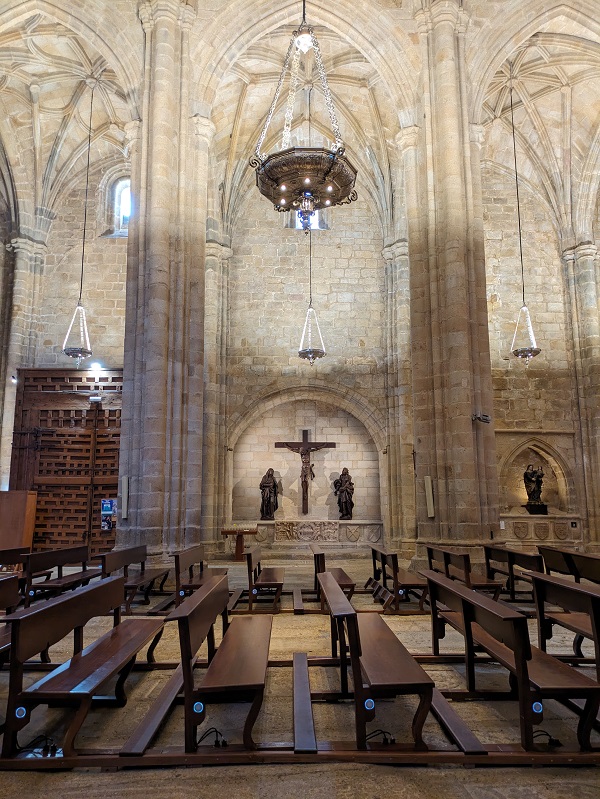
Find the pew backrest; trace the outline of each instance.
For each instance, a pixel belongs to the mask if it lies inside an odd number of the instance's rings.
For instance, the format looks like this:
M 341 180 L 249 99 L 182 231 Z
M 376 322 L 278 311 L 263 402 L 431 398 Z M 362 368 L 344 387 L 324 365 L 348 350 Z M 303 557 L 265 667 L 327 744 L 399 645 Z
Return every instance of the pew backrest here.
M 64 638 L 74 630 L 82 629 L 88 621 L 95 617 L 115 613 L 115 624 L 120 621 L 120 611 L 124 588 L 124 577 L 112 577 L 61 596 L 52 601 L 7 616 L 4 620 L 12 624 L 11 659 L 21 664 Z
M 61 549 L 49 550 L 27 554 L 24 561 L 26 570 L 29 574 L 58 568 L 60 574 L 62 570 L 63 566 L 80 565 L 83 571 L 87 568 L 87 563 L 89 559 L 89 547 L 85 545 Z
M 147 548 L 145 544 L 133 547 L 129 547 L 118 550 L 113 550 L 95 556 L 102 561 L 102 577 L 109 577 L 112 573 L 123 569 L 124 577 L 128 577 L 128 568 L 133 564 L 140 564 L 140 570 L 143 572 L 145 568 L 145 562 L 147 558 Z
M 571 558 L 580 578 L 596 583 L 600 583 L 600 555 L 594 555 L 586 553 L 578 553 L 572 552 Z
M 538 550 L 544 559 L 545 569 L 547 574 L 554 572 L 565 575 L 574 577 L 577 581 L 579 578 L 574 569 L 574 565 L 572 561 L 569 557 L 571 553 L 567 550 L 555 547 L 538 545 Z
M 204 546 L 200 544 L 181 551 L 174 554 L 176 579 L 178 581 L 183 574 L 187 571 L 190 580 L 193 579 L 193 572 L 194 566 L 198 565 L 200 572 L 203 572 L 204 562 Z
M 17 607 L 21 599 L 18 587 L 19 579 L 17 575 L 9 575 L 2 577 L 0 574 L 0 609 L 9 613 Z

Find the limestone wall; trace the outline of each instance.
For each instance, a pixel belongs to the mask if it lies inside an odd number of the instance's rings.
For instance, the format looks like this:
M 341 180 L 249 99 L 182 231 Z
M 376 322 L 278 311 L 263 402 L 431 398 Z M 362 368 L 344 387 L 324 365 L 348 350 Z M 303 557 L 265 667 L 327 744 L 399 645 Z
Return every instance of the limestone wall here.
M 83 299 L 94 358 L 107 367 L 122 367 L 123 363 L 127 238 L 102 238 L 106 226 L 96 218 L 97 185 L 90 183 L 87 224 Z M 35 366 L 73 365 L 61 352 L 63 341 L 78 299 L 80 274 L 84 198 L 86 193 L 82 190 L 74 191 L 61 203 L 58 215 L 52 225 L 49 237 L 43 283 L 43 297 L 40 313 L 40 334 Z

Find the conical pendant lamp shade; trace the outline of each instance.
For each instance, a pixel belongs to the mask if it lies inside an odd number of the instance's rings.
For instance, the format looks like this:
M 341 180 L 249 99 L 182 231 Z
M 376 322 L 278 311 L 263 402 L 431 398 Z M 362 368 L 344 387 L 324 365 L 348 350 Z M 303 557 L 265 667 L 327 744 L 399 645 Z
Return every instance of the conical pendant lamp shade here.
M 88 332 L 85 310 L 82 304 L 79 302 L 76 307 L 64 341 L 62 350 L 65 355 L 72 358 L 77 359 L 77 366 L 83 360 L 90 357 L 93 353 L 91 347 Z
M 530 315 L 527 307 L 524 303 L 520 309 L 511 347 L 512 354 L 517 357 L 529 359 L 537 355 L 542 351 L 537 346 L 532 326 Z
M 298 353 L 299 357 L 308 360 L 311 366 L 316 359 L 324 357 L 326 353 L 316 313 L 311 304 L 308 309 Z

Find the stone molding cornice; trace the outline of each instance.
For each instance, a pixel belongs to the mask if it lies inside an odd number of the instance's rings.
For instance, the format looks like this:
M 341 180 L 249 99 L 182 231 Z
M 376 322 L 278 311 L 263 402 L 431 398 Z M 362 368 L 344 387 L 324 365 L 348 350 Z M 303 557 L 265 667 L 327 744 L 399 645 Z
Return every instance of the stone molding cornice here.
M 434 27 L 441 24 L 450 23 L 457 33 L 465 34 L 469 19 L 468 15 L 465 11 L 459 4 L 458 0 L 433 0 L 432 4 L 427 9 L 418 9 L 414 16 L 418 29 L 419 33 L 424 34 L 431 32 Z
M 385 260 L 396 264 L 401 258 L 408 258 L 409 254 L 408 241 L 405 239 L 401 239 L 385 246 L 382 250 L 382 255 Z

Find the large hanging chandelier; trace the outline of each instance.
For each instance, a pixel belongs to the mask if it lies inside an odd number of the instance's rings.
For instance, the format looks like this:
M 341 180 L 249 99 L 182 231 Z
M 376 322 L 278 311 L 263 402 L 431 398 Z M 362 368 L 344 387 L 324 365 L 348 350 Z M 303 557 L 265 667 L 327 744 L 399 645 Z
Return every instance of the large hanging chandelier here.
M 519 183 L 517 165 L 516 144 L 513 105 L 513 74 L 511 65 L 510 76 L 510 90 L 509 94 L 510 100 L 511 123 L 516 192 L 519 248 L 521 269 L 522 303 L 519 313 L 511 346 L 511 351 L 514 356 L 521 359 L 525 359 L 528 366 L 531 359 L 539 354 L 541 350 L 537 345 L 528 308 L 525 299 L 524 263 L 523 258 L 521 222 L 519 192 Z
M 93 352 L 91 348 L 87 325 L 85 309 L 82 302 L 85 258 L 85 250 L 87 223 L 89 183 L 91 140 L 92 134 L 92 119 L 94 92 L 97 82 L 87 82 L 91 87 L 87 152 L 85 195 L 81 258 L 80 284 L 78 301 L 64 340 L 62 350 L 63 354 L 75 360 L 79 368 L 81 361 L 92 356 Z
M 311 365 L 318 359 L 324 357 L 326 353 L 316 313 L 312 304 L 312 232 L 309 228 L 309 303 L 302 335 L 299 347 L 298 356 L 303 359 L 308 360 Z
M 312 28 L 306 24 L 305 0 L 303 0 L 303 15 L 301 25 L 293 32 L 277 87 L 253 156 L 249 163 L 256 171 L 257 186 L 262 194 L 273 203 L 275 210 L 282 212 L 296 210 L 305 231 L 309 229 L 311 216 L 315 211 L 337 205 L 350 203 L 358 197 L 354 188 L 357 171 L 344 155 L 344 148 L 318 42 Z M 291 146 L 291 127 L 296 93 L 300 82 L 299 73 L 301 54 L 306 54 L 311 48 L 313 51 L 332 127 L 335 142 L 334 149 Z M 278 102 L 284 80 L 291 60 L 290 85 L 287 101 L 281 151 L 268 156 L 261 151 L 271 120 Z

